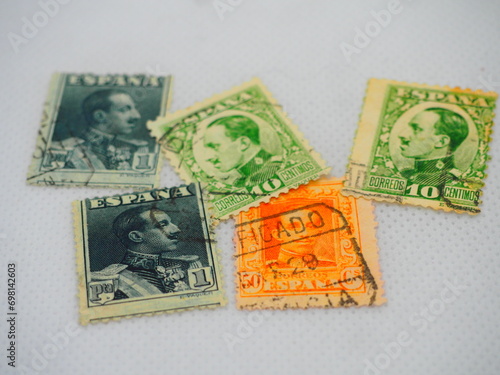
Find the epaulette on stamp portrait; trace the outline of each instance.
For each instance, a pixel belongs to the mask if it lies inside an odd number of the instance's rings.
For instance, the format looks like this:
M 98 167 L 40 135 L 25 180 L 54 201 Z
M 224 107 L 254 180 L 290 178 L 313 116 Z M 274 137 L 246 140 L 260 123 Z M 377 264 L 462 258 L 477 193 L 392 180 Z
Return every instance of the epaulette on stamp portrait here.
M 124 75 L 105 75 L 56 73 L 52 77 L 34 152 L 27 179 L 28 184 L 47 186 L 78 186 L 145 189 L 158 187 L 162 160 L 157 142 L 150 135 L 144 124 L 149 120 L 165 115 L 170 101 L 172 82 L 172 76 Z
M 215 243 L 211 219 L 199 183 L 176 187 L 159 189 L 74 202 L 73 207 L 79 281 L 80 323 L 85 324 L 141 315 L 164 313 L 200 308 L 213 308 L 224 305 L 226 301 L 223 288 L 219 253 Z
M 201 182 L 208 191 L 213 208 L 214 218 L 224 219 L 255 206 L 291 189 L 318 178 L 329 170 L 317 152 L 312 149 L 298 129 L 288 118 L 279 105 L 259 79 L 256 78 L 221 94 L 212 97 L 189 108 L 170 114 L 147 125 L 152 135 L 158 139 L 166 156 L 186 182 Z
M 340 192 L 342 185 L 342 179 L 321 179 L 309 183 L 240 214 L 237 218 L 235 239 L 237 272 L 237 307 L 243 309 L 261 309 L 266 308 L 279 309 L 292 308 L 370 306 L 383 304 L 385 300 L 378 259 L 378 250 L 375 232 L 376 225 L 372 203 L 367 200 L 343 196 Z
M 495 105 L 498 95 L 494 92 L 417 84 L 387 80 L 371 79 L 368 84 L 365 100 L 347 171 L 343 194 L 375 200 L 422 206 L 462 213 L 476 214 L 480 212 L 481 198 L 488 158 L 489 143 L 493 124 Z

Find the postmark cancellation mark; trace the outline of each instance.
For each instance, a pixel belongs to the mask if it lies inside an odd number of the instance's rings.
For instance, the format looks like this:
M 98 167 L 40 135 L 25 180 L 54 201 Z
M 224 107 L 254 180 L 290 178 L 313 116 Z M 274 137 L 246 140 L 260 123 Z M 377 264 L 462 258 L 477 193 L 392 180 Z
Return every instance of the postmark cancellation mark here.
M 370 202 L 340 195 L 341 180 L 319 179 L 261 205 L 238 215 L 235 238 L 237 265 L 237 304 L 239 308 L 293 308 L 377 305 L 385 302 L 378 262 L 378 250 L 376 245 L 373 209 Z

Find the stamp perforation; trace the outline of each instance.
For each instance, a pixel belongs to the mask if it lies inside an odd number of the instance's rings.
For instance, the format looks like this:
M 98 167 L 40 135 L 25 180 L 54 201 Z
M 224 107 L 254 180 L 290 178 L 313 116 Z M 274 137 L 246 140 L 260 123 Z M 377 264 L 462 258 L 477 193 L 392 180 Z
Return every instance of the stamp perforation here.
M 496 97 L 497 93 L 446 86 L 433 86 L 387 80 L 371 79 L 368 84 L 347 170 L 343 193 L 347 195 L 380 201 L 394 202 L 462 213 L 476 214 L 480 212 L 482 189 L 486 175 L 489 145 L 491 138 Z M 433 142 L 434 149 L 426 149 L 430 156 L 420 155 L 425 145 L 415 136 L 408 135 L 404 127 L 411 120 L 413 126 L 422 126 L 425 131 L 429 132 L 425 142 Z M 439 117 L 439 134 L 435 127 L 438 121 L 431 125 L 430 115 Z M 395 145 L 397 138 L 401 139 L 401 146 Z M 455 160 L 459 160 L 460 166 L 455 166 Z
M 246 194 L 253 200 L 232 211 L 224 211 L 217 214 L 214 207 L 215 218 L 222 219 L 233 217 L 239 212 L 257 206 L 263 202 L 267 202 L 272 198 L 297 187 L 306 182 L 317 179 L 322 175 L 327 174 L 330 169 L 318 153 L 314 151 L 296 125 L 291 121 L 283 110 L 277 110 L 281 107 L 269 91 L 257 77 L 250 81 L 197 103 L 187 108 L 180 110 L 151 122 L 147 124 L 152 136 L 158 139 L 162 144 L 163 153 L 183 180 L 188 183 L 196 179 L 192 171 L 185 167 L 185 155 L 183 147 L 179 150 L 174 151 L 172 147 L 166 144 L 166 139 L 183 120 L 197 113 L 206 111 L 217 102 L 247 91 L 254 87 L 261 92 L 265 98 L 266 106 L 271 107 L 271 114 L 276 117 L 278 122 L 287 128 L 289 133 L 297 143 L 301 145 L 302 149 L 311 156 L 310 160 L 315 166 L 314 172 L 302 176 L 292 183 L 285 184 L 284 188 L 280 188 L 275 191 L 264 194 L 258 200 L 253 197 L 262 195 L 250 193 Z M 208 198 L 213 202 L 217 200 L 217 195 L 222 192 L 211 187 L 212 182 L 201 181 L 203 187 L 207 190 Z M 239 108 L 241 102 L 236 105 L 231 105 L 230 109 Z M 256 97 L 245 100 L 245 102 L 257 101 Z
M 43 106 L 41 123 L 37 135 L 35 149 L 28 170 L 27 183 L 32 185 L 51 186 L 84 186 L 96 188 L 102 187 L 147 189 L 159 186 L 161 169 L 163 160 L 160 156 L 159 144 L 148 139 L 144 140 L 140 132 L 136 136 L 129 137 L 126 130 L 115 128 L 104 136 L 114 148 L 108 148 L 106 152 L 95 151 L 93 143 L 97 138 L 86 137 L 94 127 L 86 123 L 82 116 L 86 115 L 84 108 L 81 116 L 75 111 L 71 111 L 72 115 L 62 122 L 59 120 L 61 110 L 68 112 L 71 106 L 81 106 L 83 102 L 78 104 L 81 94 L 90 97 L 93 92 L 118 89 L 133 102 L 134 89 L 133 85 L 114 86 L 103 83 L 81 84 L 81 91 L 74 91 L 77 85 L 72 86 L 73 90 L 68 95 L 69 77 L 86 75 L 76 75 L 68 73 L 55 73 L 50 80 L 47 98 Z M 157 78 L 162 86 L 155 94 L 160 95 L 157 109 L 147 107 L 147 111 L 159 110 L 154 115 L 165 114 L 171 101 L 172 81 L 171 76 L 155 77 L 139 74 L 133 77 Z M 96 79 L 111 77 L 132 77 L 116 75 L 99 76 L 88 74 Z M 147 165 L 141 166 L 140 155 L 147 155 Z M 63 132 L 54 139 L 56 128 Z M 148 86 L 140 86 L 141 90 L 149 90 Z M 143 142 L 149 142 L 145 150 Z M 77 166 L 71 164 L 75 159 Z M 113 126 L 119 126 L 117 121 Z M 114 166 L 121 163 L 121 167 Z M 112 167 L 107 163 L 113 163 Z M 63 100 L 66 104 L 62 106 Z M 123 166 L 128 163 L 128 167 Z
M 265 308 L 275 309 L 321 307 L 341 307 L 370 305 L 378 305 L 385 302 L 384 293 L 378 262 L 378 248 L 376 241 L 375 229 L 377 224 L 374 218 L 373 206 L 369 201 L 343 197 L 333 205 L 345 205 L 347 201 L 351 202 L 351 209 L 343 206 L 349 213 L 346 217 L 342 212 L 338 211 L 340 222 L 336 224 L 345 230 L 344 235 L 336 240 L 340 247 L 333 246 L 340 255 L 342 241 L 349 241 L 352 245 L 357 261 L 350 260 L 346 265 L 355 264 L 359 261 L 363 271 L 360 275 L 336 279 L 320 287 L 325 289 L 306 289 L 293 292 L 287 289 L 283 290 L 242 291 L 243 275 L 259 272 L 254 268 L 245 268 L 245 262 L 260 264 L 254 256 L 244 261 L 243 257 L 248 251 L 241 246 L 254 246 L 251 241 L 244 245 L 245 237 L 241 238 L 237 231 L 233 238 L 236 250 L 235 257 L 236 271 L 237 304 L 238 308 L 251 310 Z M 269 274 L 270 280 L 307 280 L 311 277 L 329 277 L 320 275 L 335 274 L 340 271 L 340 264 L 334 267 L 325 265 L 320 267 L 313 263 L 312 267 L 296 268 L 293 273 L 289 267 L 278 266 L 269 270 L 263 265 L 258 269 Z M 335 188 L 338 194 L 342 185 L 341 179 L 322 179 L 301 187 L 297 190 L 275 198 L 268 204 L 278 204 L 280 208 L 288 201 L 297 205 L 299 197 L 305 196 L 303 191 L 326 191 L 330 188 Z M 258 221 L 264 221 L 263 227 L 270 225 L 270 218 L 276 219 L 276 214 L 272 214 L 272 209 L 268 208 L 265 212 L 271 211 L 271 214 L 263 212 L 262 205 L 239 215 L 237 221 L 237 228 Z M 363 289 L 346 290 L 342 284 L 354 282 L 360 278 L 363 282 Z M 296 209 L 292 209 L 292 214 L 288 211 L 280 213 L 281 217 L 291 217 L 297 219 L 300 215 Z M 307 204 L 302 207 L 308 207 L 304 212 L 318 206 L 314 204 Z M 330 193 L 326 192 L 320 194 L 321 199 L 328 197 Z M 266 246 L 256 238 L 255 246 Z M 301 241 L 310 237 L 310 232 L 306 237 L 295 239 Z M 258 259 L 267 259 L 264 255 Z M 344 220 L 346 225 L 339 224 Z M 264 239 L 262 234 L 258 238 Z M 329 233 L 325 229 L 324 234 Z
M 87 211 L 88 207 L 86 201 L 73 201 L 73 210 L 75 237 L 77 252 L 76 260 L 78 273 L 78 294 L 80 310 L 80 323 L 84 325 L 90 322 L 104 322 L 137 316 L 146 315 L 150 316 L 165 313 L 203 308 L 213 308 L 227 304 L 223 284 L 223 272 L 221 264 L 221 251 L 217 245 L 214 227 L 215 223 L 207 213 L 209 208 L 206 200 L 199 184 L 191 184 L 196 194 L 196 205 L 198 209 L 199 218 L 202 222 L 201 229 L 205 238 L 203 247 L 213 274 L 213 285 L 196 290 L 189 290 L 135 297 L 131 297 L 127 299 L 113 300 L 108 303 L 97 306 L 89 303 L 90 296 L 88 286 L 90 281 L 89 276 L 90 269 L 89 260 L 90 255 L 88 239 L 89 239 Z M 117 194 L 110 197 L 98 198 L 92 200 L 127 197 L 127 194 Z M 197 241 L 197 239 L 188 235 L 187 240 Z M 135 192 L 134 194 L 146 194 L 149 192 Z M 182 199 L 173 195 L 170 199 Z M 162 190 L 157 188 L 151 192 Z M 187 187 L 186 184 L 178 188 Z M 153 203 L 152 209 L 157 206 Z M 105 211 L 107 208 L 98 208 Z M 174 192 L 176 194 L 175 188 L 171 188 Z M 136 204 L 144 204 L 140 202 Z

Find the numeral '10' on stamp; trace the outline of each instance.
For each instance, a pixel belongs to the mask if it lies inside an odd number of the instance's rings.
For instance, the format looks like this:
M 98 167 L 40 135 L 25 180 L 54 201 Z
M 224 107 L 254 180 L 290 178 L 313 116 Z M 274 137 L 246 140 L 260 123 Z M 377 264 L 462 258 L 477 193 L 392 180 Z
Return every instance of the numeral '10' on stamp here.
M 458 212 L 479 213 L 481 189 L 484 183 L 488 146 L 493 124 L 494 111 L 497 94 L 465 89 L 414 84 L 385 80 L 371 79 L 369 83 L 358 129 L 350 159 L 343 193 L 377 200 L 416 205 Z

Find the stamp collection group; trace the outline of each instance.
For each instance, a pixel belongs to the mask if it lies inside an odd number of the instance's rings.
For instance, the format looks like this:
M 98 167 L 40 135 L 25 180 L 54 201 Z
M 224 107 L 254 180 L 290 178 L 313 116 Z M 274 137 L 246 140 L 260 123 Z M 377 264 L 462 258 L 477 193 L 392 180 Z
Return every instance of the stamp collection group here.
M 236 263 L 236 306 L 241 309 L 377 306 L 386 302 L 379 264 L 373 201 L 393 202 L 467 214 L 479 214 L 497 93 L 370 78 L 345 178 L 328 178 L 329 168 L 261 81 L 257 78 L 175 113 L 168 112 L 172 89 L 172 76 L 56 74 L 52 78 L 27 182 L 43 186 L 75 186 L 128 188 L 131 192 L 105 197 L 93 197 L 73 203 L 81 324 L 127 317 L 226 305 L 220 258 L 233 255 Z M 213 230 L 220 221 L 234 218 L 234 249 L 219 249 Z M 178 187 L 160 187 L 160 171 L 165 156 L 186 184 Z

